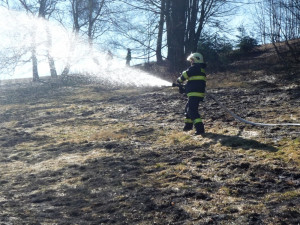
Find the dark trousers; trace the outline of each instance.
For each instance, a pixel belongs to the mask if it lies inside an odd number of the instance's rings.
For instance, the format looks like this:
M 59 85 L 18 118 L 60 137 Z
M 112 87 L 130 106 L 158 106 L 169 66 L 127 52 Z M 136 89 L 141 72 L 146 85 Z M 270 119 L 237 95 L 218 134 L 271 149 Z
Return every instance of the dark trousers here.
M 188 101 L 186 105 L 185 110 L 186 119 L 191 119 L 194 123 L 196 119 L 201 119 L 200 115 L 198 111 L 199 105 L 200 102 L 203 101 L 203 98 L 199 97 L 196 97 L 192 96 L 188 98 Z

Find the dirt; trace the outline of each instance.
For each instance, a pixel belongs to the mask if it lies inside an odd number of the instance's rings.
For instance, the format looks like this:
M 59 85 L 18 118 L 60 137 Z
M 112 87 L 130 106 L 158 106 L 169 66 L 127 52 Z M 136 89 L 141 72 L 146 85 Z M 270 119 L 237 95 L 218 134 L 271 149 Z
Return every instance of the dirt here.
M 1 224 L 300 224 L 300 218 L 300 128 L 295 126 L 269 127 L 256 127 L 240 123 L 228 115 L 211 99 L 207 99 L 201 104 L 200 111 L 204 119 L 207 135 L 194 137 L 193 132 L 183 132 L 183 111 L 186 98 L 178 93 L 176 88 L 167 87 L 155 88 L 109 88 L 96 84 L 77 85 L 37 84 L 30 83 L 1 86 L 0 95 L 1 110 L 0 119 L 0 220 Z M 221 102 L 240 116 L 254 122 L 273 123 L 299 122 L 300 115 L 299 92 L 299 83 L 287 86 L 271 85 L 258 81 L 249 83 L 247 87 L 209 88 L 209 92 L 214 94 Z

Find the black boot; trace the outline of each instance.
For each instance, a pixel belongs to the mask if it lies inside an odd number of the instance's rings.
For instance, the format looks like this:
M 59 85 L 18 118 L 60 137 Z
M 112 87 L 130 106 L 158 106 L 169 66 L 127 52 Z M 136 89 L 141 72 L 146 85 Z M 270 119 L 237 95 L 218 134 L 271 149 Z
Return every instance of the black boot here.
M 200 135 L 205 134 L 204 124 L 201 122 L 200 123 L 196 123 L 195 126 L 196 130 L 195 135 Z
M 185 127 L 184 125 L 183 131 L 189 131 L 193 129 L 193 123 L 185 123 Z

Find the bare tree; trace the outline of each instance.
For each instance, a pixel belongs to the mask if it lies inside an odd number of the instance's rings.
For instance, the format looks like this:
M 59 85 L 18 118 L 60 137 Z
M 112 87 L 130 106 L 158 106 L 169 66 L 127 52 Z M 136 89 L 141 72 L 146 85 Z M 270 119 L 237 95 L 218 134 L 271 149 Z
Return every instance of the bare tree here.
M 160 1 L 156 0 L 130 0 L 119 0 L 115 2 L 113 12 L 111 19 L 113 32 L 113 35 L 110 41 L 114 48 L 124 51 L 128 48 L 132 49 L 133 54 L 132 59 L 135 60 L 139 60 L 150 61 L 156 54 L 157 35 L 159 28 L 158 24 L 160 11 Z M 163 46 L 163 43 L 162 32 L 161 37 L 161 46 Z M 158 49 L 161 51 L 162 48 Z
M 71 65 L 71 57 L 76 47 L 79 37 L 83 38 L 83 40 L 87 40 L 89 44 L 91 51 L 95 41 L 103 35 L 109 28 L 109 16 L 110 8 L 109 4 L 112 2 L 109 0 L 69 0 L 69 6 L 71 14 L 73 30 L 74 34 L 74 38 L 69 40 L 71 43 L 69 51 L 69 56 L 68 56 L 65 68 L 63 70 L 62 75 L 66 75 L 69 73 Z
M 187 9 L 187 5 L 188 1 L 186 0 L 167 0 L 166 7 L 166 22 L 167 32 L 168 54 L 168 58 L 172 70 L 175 70 L 179 68 L 184 60 L 184 41 L 186 26 L 186 19 L 185 14 Z
M 187 55 L 197 50 L 198 43 L 205 27 L 213 26 L 215 28 L 223 28 L 222 19 L 223 21 L 225 16 L 229 16 L 232 10 L 232 4 L 230 1 L 222 0 L 183 0 L 179 1 L 166 0 L 166 16 L 167 32 L 168 54 L 168 58 L 175 69 L 176 66 L 180 66 Z
M 205 27 L 210 26 L 217 28 L 221 28 L 223 29 L 226 25 L 221 21 L 225 22 L 224 18 L 230 16 L 233 10 L 234 6 L 230 1 L 222 0 L 201 0 L 203 1 L 195 0 L 189 0 L 187 14 L 186 12 L 187 22 L 187 26 L 185 42 L 185 50 L 186 48 L 185 54 L 188 54 L 197 50 L 197 45 Z
M 299 62 L 297 51 L 294 46 L 290 44 L 290 40 L 295 39 L 300 37 L 300 30 L 299 28 L 300 24 L 299 20 L 300 10 L 300 5 L 299 1 L 293 0 L 263 0 L 256 4 L 258 4 L 257 8 L 261 10 L 264 13 L 259 13 L 260 17 L 256 17 L 257 22 L 260 33 L 264 42 L 263 43 L 271 42 L 272 43 L 277 54 L 283 62 L 287 60 L 282 53 L 278 45 L 279 42 L 284 42 L 286 46 L 289 50 L 292 55 L 295 62 Z
M 49 24 L 47 23 L 46 22 L 45 26 L 47 38 L 47 54 L 48 62 L 50 70 L 51 78 L 56 78 L 58 77 L 55 64 L 55 61 L 51 53 L 52 45 L 52 37 L 51 32 L 49 28 Z
M 5 7 L 8 8 L 9 8 L 9 1 L 7 0 L 0 0 L 0 5 Z
M 47 48 L 47 55 L 50 72 L 52 78 L 57 78 L 57 73 L 54 59 L 51 53 L 52 43 L 52 37 L 51 32 L 49 28 L 49 24 L 47 23 L 45 23 L 45 27 L 47 38 L 47 44 L 46 42 Z M 39 0 L 40 6 L 39 4 L 39 8 L 38 17 L 45 19 L 49 18 L 55 9 L 55 7 L 57 3 L 57 1 L 53 0 Z
M 73 31 L 79 35 L 86 36 L 91 46 L 95 39 L 101 36 L 108 29 L 109 15 L 110 11 L 109 4 L 112 2 L 108 0 L 70 0 L 71 16 L 73 23 Z
M 160 17 L 158 27 L 157 41 L 156 50 L 156 58 L 158 63 L 161 63 L 163 59 L 162 56 L 162 51 L 163 35 L 165 19 L 166 0 L 161 0 L 160 11 Z
M 57 0 L 41 0 L 31 1 L 23 0 L 19 0 L 20 6 L 20 8 L 22 8 L 29 14 L 45 20 L 48 20 L 54 10 L 57 3 Z M 36 35 L 36 31 L 35 27 L 28 32 L 32 35 L 31 36 L 32 41 L 31 48 L 32 72 L 33 74 L 33 81 L 38 81 L 39 79 L 38 67 L 37 44 Z M 47 23 L 45 23 L 45 31 L 47 35 L 46 45 L 47 47 L 47 54 L 48 62 L 50 70 L 51 77 L 55 78 L 57 75 L 53 56 L 51 55 L 52 41 L 51 33 L 50 31 Z
M 232 9 L 232 1 L 222 0 L 139 0 L 119 0 L 119 2 L 123 3 L 133 11 L 144 15 L 153 14 L 157 19 L 152 20 L 152 24 L 143 24 L 145 30 L 149 31 L 146 33 L 139 33 L 138 37 L 127 32 L 125 32 L 134 29 L 138 30 L 134 24 L 135 19 L 130 19 L 130 16 L 126 17 L 127 24 L 124 23 L 124 18 L 122 25 L 115 23 L 114 26 L 118 27 L 117 32 L 137 43 L 141 48 L 146 47 L 152 54 L 156 54 L 156 58 L 159 63 L 164 59 L 163 54 L 167 55 L 166 57 L 170 63 L 172 69 L 176 69 L 182 65 L 186 56 L 192 52 L 197 50 L 198 43 L 205 27 L 211 26 L 217 29 L 220 28 L 224 28 L 222 21 L 224 21 L 224 16 L 229 16 Z M 150 41 L 145 42 L 146 38 L 144 36 L 156 38 L 155 46 L 149 46 Z M 167 46 L 167 51 L 164 51 L 164 46 Z M 151 30 L 151 35 L 148 34 Z

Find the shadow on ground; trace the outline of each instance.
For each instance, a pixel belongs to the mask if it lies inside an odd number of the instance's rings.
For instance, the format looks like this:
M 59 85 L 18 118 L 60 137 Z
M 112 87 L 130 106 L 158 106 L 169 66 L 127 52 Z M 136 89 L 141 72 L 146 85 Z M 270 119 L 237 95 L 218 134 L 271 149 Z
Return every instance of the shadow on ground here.
M 219 142 L 221 145 L 234 148 L 241 148 L 245 150 L 253 149 L 266 151 L 271 152 L 276 152 L 279 150 L 278 149 L 271 145 L 269 145 L 262 143 L 258 141 L 247 139 L 237 136 L 231 136 L 219 134 L 211 133 L 206 133 L 204 137 L 211 139 L 212 141 L 208 143 L 206 143 L 206 145 L 215 144 Z

